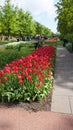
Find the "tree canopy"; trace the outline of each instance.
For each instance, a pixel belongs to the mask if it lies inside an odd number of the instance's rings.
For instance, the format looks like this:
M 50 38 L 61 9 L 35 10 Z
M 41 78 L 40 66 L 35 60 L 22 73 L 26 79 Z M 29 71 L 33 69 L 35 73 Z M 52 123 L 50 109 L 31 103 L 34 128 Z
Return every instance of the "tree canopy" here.
M 35 21 L 31 15 L 30 12 L 26 11 L 25 13 L 22 9 L 20 9 L 16 6 L 15 8 L 15 6 L 11 4 L 11 0 L 5 0 L 5 2 L 4 6 L 0 6 L 0 34 L 6 35 L 9 36 L 18 36 L 16 35 L 20 36 L 29 35 L 34 35 L 38 34 L 42 35 L 47 34 L 45 35 L 50 35 L 52 34 L 51 30 L 43 25 L 42 25 L 38 22 Z
M 60 33 L 61 33 L 61 37 L 68 39 L 70 42 L 73 42 L 73 0 L 60 0 L 59 3 L 58 1 L 56 5 L 57 9 L 57 14 L 58 24 L 57 28 Z

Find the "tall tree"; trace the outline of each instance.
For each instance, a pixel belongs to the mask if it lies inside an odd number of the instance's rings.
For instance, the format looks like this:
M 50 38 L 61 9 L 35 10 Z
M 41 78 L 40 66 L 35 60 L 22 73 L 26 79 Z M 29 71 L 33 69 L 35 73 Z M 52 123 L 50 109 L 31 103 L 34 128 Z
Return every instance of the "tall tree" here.
M 45 35 L 51 35 L 52 34 L 51 30 L 38 22 L 35 22 L 36 34 Z
M 11 0 L 5 0 L 5 2 L 4 6 L 0 6 L 0 33 L 4 35 L 10 36 L 13 35 L 17 35 L 23 37 L 25 35 L 34 35 L 39 34 L 41 35 L 46 34 L 46 35 L 50 33 L 51 32 L 50 29 L 49 29 L 43 25 L 42 25 L 39 23 L 34 21 L 32 16 L 31 16 L 30 12 L 26 11 L 25 13 L 22 9 L 20 9 L 11 4 Z
M 35 28 L 34 24 L 35 24 L 33 19 L 31 15 L 28 11 L 26 12 L 25 13 L 22 9 L 18 9 L 16 19 L 17 17 L 16 24 L 17 22 L 16 27 L 16 34 L 20 36 L 21 37 L 23 37 L 25 35 L 33 35 L 35 32 Z
M 1 13 L 0 18 L 0 23 L 1 33 L 8 36 L 12 35 L 14 33 L 16 25 L 16 9 L 12 4 L 11 6 L 11 1 L 9 0 L 5 0 L 5 2 L 4 6 L 1 6 L 0 9 L 0 15 Z
M 35 33 L 35 23 L 32 16 L 31 16 L 30 12 L 26 11 L 25 14 L 25 28 L 24 28 L 26 35 L 34 35 Z
M 58 30 L 61 34 L 62 37 L 67 39 L 72 42 L 73 42 L 73 1 L 71 0 L 59 0 L 61 1 L 56 4 L 57 9 L 57 13 L 58 25 Z

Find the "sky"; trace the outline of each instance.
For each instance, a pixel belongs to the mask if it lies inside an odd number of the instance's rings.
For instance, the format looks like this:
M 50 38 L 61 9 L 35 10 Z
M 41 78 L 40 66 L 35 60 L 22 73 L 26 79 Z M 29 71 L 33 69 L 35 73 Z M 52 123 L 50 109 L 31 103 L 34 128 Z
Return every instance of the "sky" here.
M 16 5 L 20 8 L 21 8 L 25 11 L 27 11 L 28 10 L 31 14 L 32 15 L 34 20 L 35 20 L 43 25 L 44 25 L 50 29 L 51 29 L 52 32 L 56 33 L 57 31 L 57 21 L 55 21 L 56 15 L 56 7 L 53 5 L 55 4 L 60 0 L 11 0 L 12 4 L 14 4 L 16 7 Z M 0 0 L 0 5 L 3 5 L 5 0 Z

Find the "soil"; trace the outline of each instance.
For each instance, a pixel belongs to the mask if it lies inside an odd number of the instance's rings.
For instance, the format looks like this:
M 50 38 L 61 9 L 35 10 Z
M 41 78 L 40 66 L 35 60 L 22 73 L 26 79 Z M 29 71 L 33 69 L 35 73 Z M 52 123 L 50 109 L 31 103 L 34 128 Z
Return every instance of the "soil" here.
M 3 105 L 0 101 L 0 107 L 9 107 L 7 108 L 15 107 L 13 108 L 18 107 L 20 107 L 28 111 L 30 110 L 35 112 L 40 111 L 51 111 L 51 107 L 52 95 L 52 89 L 49 94 L 46 98 L 39 102 L 35 101 L 37 102 L 29 102 L 31 103 L 27 102 L 16 102 L 12 103 L 4 102 Z

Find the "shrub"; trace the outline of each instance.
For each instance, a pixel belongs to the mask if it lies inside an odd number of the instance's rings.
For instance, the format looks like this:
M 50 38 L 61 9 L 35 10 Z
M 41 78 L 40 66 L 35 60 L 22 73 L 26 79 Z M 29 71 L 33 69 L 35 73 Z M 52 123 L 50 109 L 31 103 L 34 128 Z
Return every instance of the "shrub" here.
M 72 52 L 72 43 L 68 43 L 67 42 L 66 47 L 69 51 L 70 52 Z

